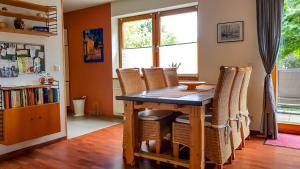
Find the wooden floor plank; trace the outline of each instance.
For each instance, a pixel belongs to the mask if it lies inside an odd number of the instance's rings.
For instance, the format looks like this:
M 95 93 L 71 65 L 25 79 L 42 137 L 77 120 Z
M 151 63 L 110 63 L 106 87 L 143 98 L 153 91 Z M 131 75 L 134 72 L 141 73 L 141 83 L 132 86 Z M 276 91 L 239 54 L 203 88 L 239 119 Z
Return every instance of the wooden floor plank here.
M 96 132 L 69 140 L 63 141 L 37 149 L 17 158 L 0 162 L 0 169 L 158 169 L 172 169 L 174 166 L 162 163 L 158 167 L 155 161 L 147 160 L 138 160 L 138 167 L 125 166 L 123 161 L 122 152 L 122 139 L 123 125 L 117 125 Z M 236 160 L 233 161 L 233 164 L 226 164 L 224 168 L 227 169 L 296 169 L 300 168 L 300 150 L 263 145 L 264 140 L 259 138 L 253 138 L 246 141 L 246 147 L 242 150 L 236 151 Z M 213 165 L 207 165 L 205 168 L 210 169 L 214 167 Z M 182 167 L 178 167 L 178 169 L 183 169 Z

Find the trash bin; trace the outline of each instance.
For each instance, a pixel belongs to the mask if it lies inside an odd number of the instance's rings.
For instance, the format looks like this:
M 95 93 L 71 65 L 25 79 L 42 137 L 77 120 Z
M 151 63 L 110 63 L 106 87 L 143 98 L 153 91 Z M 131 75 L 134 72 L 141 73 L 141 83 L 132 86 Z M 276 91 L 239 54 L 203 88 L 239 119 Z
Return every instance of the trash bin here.
M 84 116 L 84 111 L 86 96 L 81 96 L 83 97 L 75 98 L 73 100 L 74 112 L 74 116 Z

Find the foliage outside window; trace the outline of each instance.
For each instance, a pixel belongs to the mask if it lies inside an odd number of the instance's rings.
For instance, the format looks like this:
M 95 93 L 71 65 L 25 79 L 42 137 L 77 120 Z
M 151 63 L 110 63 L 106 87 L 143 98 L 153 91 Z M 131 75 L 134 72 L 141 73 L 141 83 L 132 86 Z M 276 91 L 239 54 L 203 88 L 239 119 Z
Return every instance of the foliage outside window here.
M 285 0 L 284 9 L 284 13 L 282 27 L 282 42 L 281 47 L 279 51 L 279 68 L 283 69 L 294 68 L 300 68 L 300 0 Z
M 120 51 L 120 67 L 126 68 L 133 67 L 170 67 L 177 65 L 179 74 L 197 74 L 197 9 L 194 7 L 182 12 L 172 11 L 169 15 L 168 11 L 160 13 L 155 13 L 146 15 L 120 19 L 121 31 L 120 41 L 121 46 Z

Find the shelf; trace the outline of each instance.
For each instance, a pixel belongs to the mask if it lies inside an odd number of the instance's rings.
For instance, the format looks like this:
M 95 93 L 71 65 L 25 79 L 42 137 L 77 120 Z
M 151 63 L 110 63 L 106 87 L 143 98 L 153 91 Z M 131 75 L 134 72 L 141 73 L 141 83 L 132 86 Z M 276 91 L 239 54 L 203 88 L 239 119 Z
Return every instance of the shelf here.
M 25 108 L 27 109 L 31 109 L 36 107 L 40 107 L 50 105 L 58 104 L 61 102 L 51 102 L 51 103 L 37 104 L 28 106 L 18 107 L 11 108 L 5 109 L 5 111 L 8 110 L 21 110 Z
M 1 90 L 19 90 L 23 89 L 38 88 L 47 88 L 55 86 L 59 86 L 57 85 L 52 85 L 47 84 L 43 85 L 30 85 L 22 86 L 8 87 L 2 87 Z
M 3 28 L 5 29 L 0 29 L 0 32 L 14 33 L 21 34 L 31 35 L 38 36 L 43 36 L 48 37 L 57 35 L 55 33 L 47 32 L 41 32 L 30 30 L 12 29 L 14 28 Z
M 32 3 L 23 1 L 21 0 L 0 0 L 0 3 L 8 5 L 10 5 L 23 8 L 39 11 L 45 12 L 49 12 L 56 11 L 56 8 L 42 5 Z
M 46 22 L 55 22 L 56 20 L 57 19 L 50 18 L 48 19 L 47 17 L 43 17 L 27 14 L 18 13 L 9 11 L 1 11 L 0 9 L 0 14 L 1 16 L 5 16 L 19 18 L 31 20 L 35 21 Z

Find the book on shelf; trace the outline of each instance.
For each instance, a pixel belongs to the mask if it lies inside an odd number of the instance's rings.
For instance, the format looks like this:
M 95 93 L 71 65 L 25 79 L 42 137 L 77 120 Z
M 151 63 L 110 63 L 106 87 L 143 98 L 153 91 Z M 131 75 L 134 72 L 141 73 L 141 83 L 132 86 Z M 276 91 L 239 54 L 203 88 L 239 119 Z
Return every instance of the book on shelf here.
M 6 109 L 13 108 L 24 107 L 28 106 L 45 104 L 50 103 L 58 102 L 59 100 L 59 93 L 58 88 L 26 88 L 22 89 L 18 89 L 4 90 L 3 93 L 2 102 L 4 106 Z

